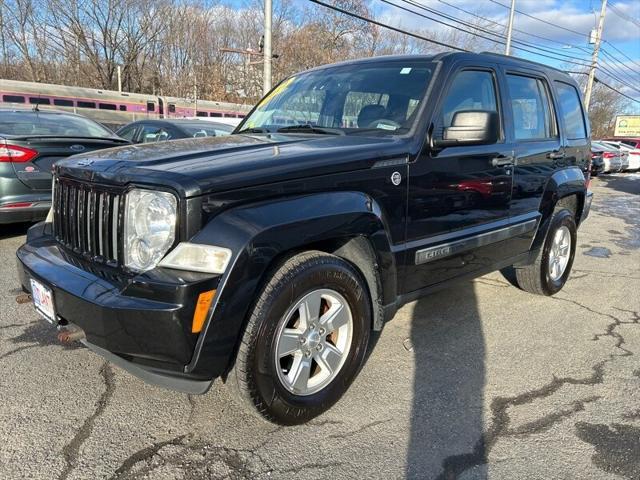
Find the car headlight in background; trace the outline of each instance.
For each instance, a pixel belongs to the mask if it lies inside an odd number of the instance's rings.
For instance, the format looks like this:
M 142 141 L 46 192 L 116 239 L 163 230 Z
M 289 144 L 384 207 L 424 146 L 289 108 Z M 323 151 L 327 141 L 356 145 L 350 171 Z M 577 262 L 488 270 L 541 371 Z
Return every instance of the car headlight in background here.
M 215 246 L 182 242 L 173 250 L 160 262 L 159 266 L 183 270 L 220 274 L 224 273 L 232 256 L 232 251 L 226 248 Z
M 175 196 L 169 193 L 157 191 L 135 189 L 128 192 L 126 196 L 124 227 L 124 260 L 127 267 L 136 271 L 145 271 L 154 268 L 172 245 L 175 239 L 175 235 L 177 212 L 177 201 Z

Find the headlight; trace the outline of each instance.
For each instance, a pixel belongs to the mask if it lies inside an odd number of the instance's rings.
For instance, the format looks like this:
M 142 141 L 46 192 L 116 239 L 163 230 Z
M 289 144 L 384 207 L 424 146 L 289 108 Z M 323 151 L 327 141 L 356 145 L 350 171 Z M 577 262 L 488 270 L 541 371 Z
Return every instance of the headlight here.
M 124 233 L 125 237 L 124 254 L 125 265 L 135 271 L 144 271 L 154 268 L 174 242 L 177 212 L 177 201 L 175 196 L 166 192 L 135 189 L 128 192 L 126 196 Z
M 232 256 L 231 250 L 222 247 L 182 242 L 160 262 L 159 266 L 170 268 L 192 271 L 220 274 L 224 273 Z

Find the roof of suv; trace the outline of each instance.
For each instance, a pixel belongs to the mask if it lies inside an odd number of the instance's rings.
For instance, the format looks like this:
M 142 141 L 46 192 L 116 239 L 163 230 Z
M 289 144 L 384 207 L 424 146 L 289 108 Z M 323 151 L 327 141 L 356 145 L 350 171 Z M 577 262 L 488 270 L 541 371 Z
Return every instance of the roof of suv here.
M 436 62 L 451 62 L 463 60 L 468 60 L 491 63 L 496 63 L 527 66 L 545 70 L 568 79 L 574 82 L 573 78 L 563 71 L 547 65 L 529 60 L 511 56 L 490 52 L 473 53 L 471 52 L 444 52 L 432 55 L 392 55 L 369 57 L 330 64 L 313 68 L 307 71 L 321 70 L 329 67 L 345 65 L 373 63 L 383 61 L 411 61 L 420 60 Z

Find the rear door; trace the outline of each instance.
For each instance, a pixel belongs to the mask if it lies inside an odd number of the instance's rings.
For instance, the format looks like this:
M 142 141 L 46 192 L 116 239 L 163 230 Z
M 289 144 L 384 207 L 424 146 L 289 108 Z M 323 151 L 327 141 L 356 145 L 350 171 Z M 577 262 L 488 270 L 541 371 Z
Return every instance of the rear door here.
M 588 118 L 585 114 L 581 98 L 581 94 L 575 86 L 561 81 L 554 81 L 555 91 L 557 92 L 559 117 L 561 118 L 563 129 L 563 143 L 565 154 L 565 160 L 564 165 L 569 166 L 577 166 L 586 172 L 590 158 L 590 132 Z
M 515 146 L 515 158 L 514 179 L 511 209 L 511 214 L 514 219 L 523 218 L 537 218 L 546 184 L 554 171 L 570 164 L 561 140 L 555 107 L 549 82 L 542 73 L 524 68 L 509 67 L 505 72 L 507 115 L 511 116 L 508 123 L 507 134 Z M 522 251 L 528 250 L 534 230 L 518 239 Z

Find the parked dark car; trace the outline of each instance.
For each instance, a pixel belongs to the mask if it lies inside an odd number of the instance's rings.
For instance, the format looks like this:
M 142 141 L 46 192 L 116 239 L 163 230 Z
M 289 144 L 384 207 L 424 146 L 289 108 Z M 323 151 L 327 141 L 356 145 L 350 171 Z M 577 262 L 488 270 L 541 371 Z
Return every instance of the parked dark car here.
M 38 221 L 44 219 L 51 206 L 52 164 L 56 161 L 78 153 L 87 152 L 128 144 L 128 142 L 118 137 L 114 133 L 97 123 L 78 115 L 50 110 L 45 111 L 8 109 L 0 108 L 0 224 Z
M 117 135 L 134 143 L 153 143 L 170 140 L 190 138 L 199 138 L 221 136 L 229 135 L 234 129 L 234 127 L 223 123 L 203 120 L 175 119 L 168 119 L 164 120 L 144 120 L 133 122 L 124 126 L 117 130 Z
M 592 196 L 588 189 L 591 152 L 588 125 L 577 84 L 564 72 L 517 58 L 491 54 L 448 53 L 429 56 L 398 56 L 366 59 L 322 67 L 292 76 L 277 85 L 252 111 L 231 136 L 140 145 L 84 155 L 56 164 L 53 217 L 29 231 L 27 241 L 18 251 L 20 280 L 43 316 L 63 329 L 62 339 L 78 339 L 94 351 L 149 382 L 192 393 L 206 393 L 215 378 L 225 379 L 241 403 L 270 420 L 284 424 L 302 424 L 331 407 L 344 393 L 364 363 L 372 330 L 380 330 L 402 305 L 450 283 L 504 268 L 513 269 L 516 285 L 529 292 L 551 296 L 565 286 L 577 246 L 577 229 L 589 214 Z

